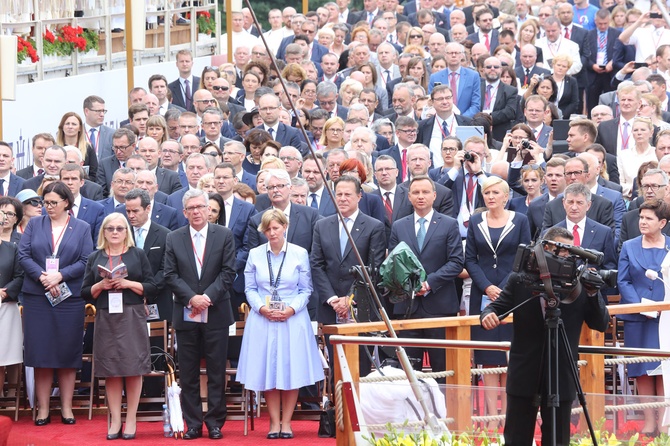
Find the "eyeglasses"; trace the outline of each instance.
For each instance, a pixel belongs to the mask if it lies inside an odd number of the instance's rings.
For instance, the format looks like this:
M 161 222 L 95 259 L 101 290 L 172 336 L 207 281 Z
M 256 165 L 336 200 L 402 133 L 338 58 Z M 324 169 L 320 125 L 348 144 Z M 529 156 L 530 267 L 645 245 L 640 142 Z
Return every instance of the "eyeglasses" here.
M 229 89 L 229 87 L 223 86 L 212 86 L 212 89 L 218 91 L 228 91 Z
M 296 157 L 290 156 L 284 156 L 279 158 L 284 162 L 289 161 L 295 161 L 300 160 Z
M 417 133 L 417 129 L 397 129 L 398 132 L 406 134 L 415 134 Z
M 454 147 L 442 147 L 442 151 L 446 153 L 454 153 L 458 151 L 458 149 Z
M 109 111 L 105 109 L 92 110 L 94 109 L 89 109 L 90 112 L 99 114 L 103 114 L 103 115 L 107 113 Z
M 569 176 L 567 177 L 574 176 L 578 176 L 583 174 L 584 172 L 583 170 L 579 170 L 577 171 L 565 172 L 565 176 Z
M 278 190 L 285 188 L 288 185 L 286 184 L 279 184 L 277 185 L 271 186 L 267 186 L 267 190 L 271 191 Z
M 40 207 L 42 206 L 42 202 L 40 200 L 36 199 L 32 199 L 22 203 L 25 205 L 27 204 L 34 207 Z
M 665 184 L 661 185 L 651 184 L 642 184 L 641 187 L 641 189 L 646 190 L 650 190 L 655 192 L 659 190 L 662 187 L 666 187 L 666 185 Z M 9 215 L 9 213 L 6 214 Z
M 122 146 L 114 146 L 112 147 L 115 152 L 117 151 L 121 151 L 125 150 L 134 145 L 135 144 L 128 144 L 130 145 Z
M 207 103 L 214 103 L 217 101 L 214 99 L 204 99 L 202 100 L 197 100 L 194 102 Z
M 538 164 L 526 164 L 521 167 L 521 170 L 540 170 L 541 168 L 542 167 Z M 581 174 L 581 170 L 580 173 L 574 173 L 577 175 Z
M 205 122 L 203 120 L 202 125 L 205 126 L 216 126 L 221 125 L 221 121 L 217 121 Z
M 67 200 L 62 199 L 64 200 L 54 201 L 44 201 L 44 204 L 47 208 L 54 207 L 60 203 Z
M 378 173 L 382 173 L 391 172 L 397 170 L 397 168 L 393 167 L 386 167 L 382 168 L 379 168 L 375 169 L 375 172 Z
M 109 227 L 105 227 L 104 230 L 109 233 L 115 233 L 113 232 L 123 233 L 127 229 L 126 227 L 118 226 L 119 227 L 107 226 Z
M 186 211 L 189 212 L 200 211 L 207 207 L 207 205 L 201 204 L 202 205 L 190 206 L 185 208 Z
M 423 38 L 423 36 L 421 35 L 410 35 L 409 38 Z
M 9 217 L 16 217 L 17 214 L 13 212 L 9 211 L 0 211 L 0 214 L 4 214 Z
M 502 67 L 498 65 L 485 65 L 485 69 L 498 69 Z

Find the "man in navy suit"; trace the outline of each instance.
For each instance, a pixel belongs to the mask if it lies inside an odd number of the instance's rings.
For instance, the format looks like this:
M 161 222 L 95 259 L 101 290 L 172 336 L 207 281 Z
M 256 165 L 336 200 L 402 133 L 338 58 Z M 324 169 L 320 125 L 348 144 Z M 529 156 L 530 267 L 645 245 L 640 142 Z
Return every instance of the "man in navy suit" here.
M 310 154 L 303 160 L 302 169 L 302 176 L 306 181 L 308 188 L 308 193 L 306 205 L 318 210 L 319 214 L 323 217 L 327 217 L 336 213 L 335 206 L 329 194 L 325 189 L 323 177 L 320 173 L 319 168 L 325 172 L 325 168 L 323 164 L 323 156 L 320 154 L 316 154 L 316 158 Z
M 431 92 L 437 82 L 451 87 L 454 94 L 454 101 L 463 116 L 471 118 L 481 110 L 481 96 L 480 77 L 477 72 L 461 66 L 461 60 L 464 55 L 464 48 L 460 43 L 450 42 L 446 47 L 447 69 L 431 74 L 429 82 L 429 92 Z
M 506 84 L 500 81 L 500 77 L 502 73 L 502 68 L 501 61 L 495 57 L 490 57 L 485 60 L 484 71 L 485 78 L 481 83 L 481 94 L 482 100 L 481 107 L 483 112 L 490 113 L 492 120 L 492 130 L 493 138 L 500 141 L 503 140 L 507 130 L 511 129 L 513 122 L 515 118 L 519 101 L 518 92 L 517 88 Z
M 150 137 L 146 137 L 139 141 L 137 152 L 147 163 L 146 169 L 155 171 L 155 173 L 158 183 L 158 190 L 168 195 L 182 188 L 178 173 L 157 166 L 160 159 L 160 151 L 157 141 Z
M 16 172 L 17 176 L 27 180 L 39 175 L 44 174 L 43 161 L 44 155 L 47 148 L 55 144 L 55 140 L 51 134 L 47 133 L 40 133 L 33 136 L 32 141 L 32 158 L 34 164 L 24 167 Z
M 441 167 L 443 164 L 441 149 L 443 139 L 448 136 L 455 136 L 455 132 L 458 127 L 470 124 L 470 119 L 453 113 L 453 94 L 449 85 L 439 85 L 434 88 L 430 94 L 435 112 L 435 116 L 420 121 L 418 127 L 416 142 L 427 146 L 431 149 L 433 164 L 434 167 Z
M 78 219 L 85 221 L 90 225 L 93 244 L 97 244 L 98 237 L 101 225 L 105 216 L 103 206 L 99 203 L 88 199 L 81 196 L 80 190 L 84 183 L 84 177 L 85 173 L 82 167 L 76 164 L 67 164 L 60 170 L 60 180 L 69 188 L 73 195 L 74 199 L 74 203 L 72 207 L 73 216 Z
M 549 109 L 549 104 L 546 99 L 539 95 L 532 95 L 526 99 L 524 106 L 524 115 L 526 119 L 526 124 L 533 130 L 536 141 L 541 147 L 546 148 L 549 141 L 549 136 L 553 129 L 552 127 L 545 124 L 544 122 L 544 118 Z
M 149 170 L 141 170 L 136 172 L 135 187 L 146 191 L 150 197 L 151 213 L 150 217 L 152 221 L 170 230 L 176 229 L 180 226 L 176 210 L 160 201 L 156 196 L 161 193 L 158 189 L 155 174 Z M 118 210 L 121 214 L 125 212 L 125 205 L 121 205 Z M 164 198 L 167 202 L 167 196 L 163 195 Z
M 251 217 L 257 213 L 256 209 L 252 204 L 234 197 L 233 192 L 234 187 L 238 180 L 235 174 L 235 169 L 232 164 L 224 162 L 216 166 L 214 170 L 214 179 L 217 192 L 222 198 L 224 202 L 224 209 L 220 210 L 223 217 L 220 223 L 232 230 L 235 243 L 235 249 L 236 257 L 235 268 L 237 275 L 233 283 L 233 292 L 231 296 L 231 303 L 234 310 L 238 308 L 245 301 L 244 286 L 244 269 L 248 253 L 244 248 L 243 244 Z M 240 312 L 234 311 L 236 315 Z
M 378 155 L 388 155 L 394 159 L 398 169 L 396 181 L 399 184 L 405 181 L 409 178 L 407 150 L 411 145 L 415 143 L 417 136 L 417 124 L 415 120 L 406 116 L 400 116 L 396 122 L 396 130 L 397 143 L 387 149 L 380 151 Z
M 187 179 L 181 163 L 184 152 L 181 142 L 174 140 L 167 140 L 161 144 L 161 167 L 167 171 L 174 172 L 179 176 L 180 184 L 182 188 L 188 185 Z
M 394 305 L 393 312 L 396 318 L 407 317 L 411 319 L 453 316 L 458 314 L 460 304 L 454 281 L 462 271 L 464 263 L 463 256 L 462 240 L 458 230 L 458 223 L 452 218 L 434 211 L 433 204 L 436 195 L 433 181 L 426 176 L 417 176 L 410 181 L 409 192 L 409 199 L 414 209 L 412 214 L 393 223 L 389 245 L 389 251 L 393 250 L 401 241 L 405 242 L 419 259 L 427 275 L 413 301 L 405 301 Z M 444 339 L 444 330 L 438 329 L 403 330 L 399 336 L 413 338 Z M 427 349 L 433 373 L 446 370 L 446 363 L 444 351 L 440 349 Z M 414 362 L 415 369 L 422 369 L 424 348 L 406 348 L 409 358 L 419 359 Z
M 109 192 L 112 179 L 115 171 L 121 167 L 125 167 L 125 162 L 135 151 L 136 135 L 129 128 L 118 128 L 113 135 L 113 145 L 114 155 L 101 160 L 99 164 L 97 179 L 97 183 L 103 187 L 103 192 L 106 196 Z
M 565 179 L 565 160 L 558 157 L 552 157 L 546 164 L 544 180 L 546 188 L 546 192 L 529 203 L 527 214 L 532 240 L 536 239 L 541 233 L 545 210 L 547 203 L 554 200 L 562 194 L 566 186 Z
M 410 178 L 421 176 L 427 176 L 431 164 L 430 155 L 430 151 L 425 145 L 419 144 L 412 144 L 407 151 L 408 161 L 408 167 Z M 436 194 L 433 204 L 435 210 L 440 213 L 449 216 L 453 215 L 454 211 L 453 195 L 450 189 L 440 184 L 435 183 L 434 187 Z M 410 181 L 402 182 L 399 186 L 402 188 L 409 189 Z
M 136 176 L 134 171 L 126 166 L 115 171 L 112 179 L 111 186 L 110 196 L 98 202 L 103 206 L 104 215 L 106 216 L 114 212 L 120 211 L 125 201 L 125 194 L 135 187 Z
M 85 121 L 84 126 L 85 134 L 88 141 L 95 151 L 99 161 L 107 157 L 113 155 L 112 146 L 112 136 L 115 130 L 103 124 L 106 112 L 104 99 L 98 96 L 91 95 L 84 99 L 83 108 Z
M 328 49 L 314 40 L 316 36 L 317 27 L 315 23 L 307 19 L 300 27 L 300 32 L 295 35 L 284 38 L 280 44 L 277 54 L 278 59 L 285 59 L 285 52 L 286 48 L 289 44 L 294 43 L 295 39 L 298 35 L 302 35 L 306 37 L 309 42 L 308 45 L 308 60 L 314 61 L 318 68 L 318 65 L 321 61 L 322 56 L 328 53 Z
M 600 9 L 595 16 L 595 21 L 596 29 L 589 30 L 585 43 L 589 51 L 589 56 L 585 66 L 587 70 L 588 88 L 586 97 L 587 99 L 587 109 L 590 110 L 599 103 L 599 98 L 602 93 L 612 91 L 611 81 L 613 76 L 614 48 L 620 34 L 618 30 L 609 26 L 611 15 L 608 9 Z
M 193 189 L 197 189 L 198 182 L 201 177 L 210 171 L 207 158 L 203 155 L 199 153 L 192 153 L 186 160 L 186 173 L 188 182 L 188 186 L 172 194 L 168 198 L 167 205 L 173 208 L 177 211 L 177 215 L 178 223 L 180 227 L 187 224 L 186 216 L 178 214 L 183 211 L 183 198 L 186 191 Z
M 614 216 L 614 208 L 613 204 L 609 199 L 593 194 L 592 193 L 591 204 L 587 212 L 589 218 L 607 226 L 614 230 L 615 226 Z M 576 183 L 586 184 L 588 176 L 588 162 L 580 156 L 566 161 L 565 168 L 566 185 Z M 542 229 L 544 231 L 555 225 L 566 218 L 565 210 L 562 204 L 562 200 L 553 200 L 546 205 L 545 210 Z
M 11 173 L 11 170 L 14 164 L 14 158 L 12 148 L 5 141 L 0 141 L 0 196 L 9 196 L 14 197 L 22 188 L 26 180 Z
M 573 233 L 573 245 L 602 252 L 604 256 L 603 262 L 593 267 L 605 269 L 617 269 L 617 258 L 611 229 L 587 217 L 587 211 L 591 205 L 591 192 L 585 184 L 573 183 L 565 189 L 562 200 L 566 215 L 566 219 L 561 221 L 554 226 L 565 228 Z
M 327 81 L 325 82 L 321 82 L 317 87 L 317 100 L 320 108 L 328 112 L 328 118 L 335 116 L 337 116 L 344 120 L 347 119 L 348 108 L 338 104 L 338 87 L 333 82 Z
M 263 121 L 263 125 L 256 127 L 269 132 L 272 138 L 283 146 L 292 146 L 297 148 L 304 154 L 307 149 L 307 144 L 302 139 L 300 133 L 297 129 L 287 126 L 279 121 L 280 99 L 273 94 L 265 94 L 259 100 L 259 109 L 260 115 Z
M 54 144 L 47 148 L 44 152 L 42 164 L 44 172 L 25 181 L 20 189 L 30 189 L 37 191 L 41 185 L 45 175 L 52 177 L 58 178 L 61 168 L 66 164 L 67 154 L 64 148 Z
M 239 182 L 246 184 L 255 191 L 256 187 L 256 176 L 247 172 L 243 168 L 243 164 L 246 154 L 246 148 L 240 141 L 229 141 L 222 147 L 223 151 L 223 161 L 232 164 L 234 168 L 236 176 Z
M 488 8 L 481 8 L 475 15 L 475 22 L 479 30 L 477 33 L 470 34 L 466 39 L 474 43 L 482 43 L 486 46 L 489 53 L 492 53 L 498 46 L 498 30 L 493 29 L 493 12 Z
M 192 75 L 193 57 L 191 51 L 187 49 L 183 49 L 178 52 L 176 56 L 176 64 L 179 71 L 179 78 L 167 85 L 172 94 L 172 103 L 189 111 L 195 112 L 193 100 L 193 93 L 199 88 L 200 82 L 200 78 Z
M 375 178 L 379 188 L 372 192 L 381 197 L 384 203 L 385 211 L 385 218 L 386 234 L 387 242 L 390 237 L 392 224 L 400 218 L 411 214 L 413 210 L 407 196 L 408 190 L 404 187 L 400 187 L 396 181 L 398 168 L 396 162 L 392 156 L 380 154 L 377 158 L 374 165 Z
M 316 222 L 310 257 L 314 286 L 318 290 L 317 321 L 326 324 L 335 324 L 339 315 L 345 321 L 349 310 L 349 299 L 350 289 L 355 277 L 350 272 L 351 267 L 359 265 L 358 259 L 352 251 L 352 242 L 356 247 L 365 266 L 379 267 L 385 258 L 386 244 L 384 225 L 377 220 L 364 214 L 358 207 L 361 195 L 361 187 L 358 179 L 344 175 L 335 182 L 335 192 L 337 204 L 351 236 L 351 240 L 340 237 L 344 230 L 338 216 L 332 215 Z M 361 349 L 361 374 L 369 373 L 369 361 Z M 329 357 L 333 359 L 332 346 L 328 342 Z
M 521 48 L 520 53 L 521 65 L 515 68 L 515 73 L 522 89 L 526 89 L 530 84 L 531 79 L 536 75 L 541 75 L 548 76 L 552 73 L 547 69 L 541 68 L 536 65 L 537 59 L 537 49 L 535 45 L 527 44 Z

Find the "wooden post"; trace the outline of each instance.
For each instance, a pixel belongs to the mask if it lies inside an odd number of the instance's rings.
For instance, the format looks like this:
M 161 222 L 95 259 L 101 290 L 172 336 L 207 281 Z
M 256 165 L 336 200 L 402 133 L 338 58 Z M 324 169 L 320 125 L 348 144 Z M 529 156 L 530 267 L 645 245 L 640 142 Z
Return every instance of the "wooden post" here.
M 605 417 L 604 402 L 600 400 L 605 392 L 605 374 L 604 355 L 582 355 L 581 358 L 587 361 L 587 365 L 580 368 L 580 379 L 583 390 L 586 396 L 587 407 L 591 419 L 594 423 Z M 604 346 L 604 342 L 605 334 L 591 329 L 584 325 L 582 329 L 580 340 L 580 345 L 600 346 Z M 584 431 L 588 428 L 582 414 L 580 425 Z M 616 380 L 616 371 L 614 371 L 615 378 Z
M 308 13 L 309 11 L 309 0 L 302 0 L 302 14 L 304 15 Z
M 227 41 L 226 45 L 227 51 L 226 58 L 228 63 L 233 63 L 233 54 L 232 47 L 233 49 L 232 36 L 232 0 L 225 0 L 226 22 L 226 33 Z
M 343 411 L 344 431 L 342 432 L 336 426 L 336 442 L 337 446 L 343 446 L 354 445 L 355 441 L 346 402 L 343 402 Z M 348 365 L 350 369 L 353 380 L 353 385 L 358 385 L 359 377 L 359 346 L 351 344 L 344 344 L 343 346 Z M 339 396 L 334 388 L 342 378 L 339 362 L 340 362 L 335 348 L 334 350 L 333 394 L 334 392 L 337 408 L 337 400 Z M 336 421 L 339 415 L 336 412 Z
M 451 388 L 446 390 L 447 402 L 447 417 L 453 417 L 455 420 L 455 425 L 449 426 L 449 429 L 461 432 L 468 430 L 472 424 L 471 418 L 472 414 L 471 393 L 471 350 L 463 348 L 457 348 L 453 349 L 446 349 L 446 366 L 447 370 L 453 370 L 455 374 L 451 377 L 447 377 L 447 384 L 460 386 L 456 388 Z M 467 324 L 462 326 L 450 327 L 445 328 L 445 339 L 469 341 L 471 329 Z
M 133 41 L 132 18 L 132 4 L 131 0 L 125 0 L 125 35 L 127 67 L 127 91 L 130 92 L 130 90 L 134 88 L 134 64 Z M 130 98 L 128 98 L 128 104 L 130 107 Z

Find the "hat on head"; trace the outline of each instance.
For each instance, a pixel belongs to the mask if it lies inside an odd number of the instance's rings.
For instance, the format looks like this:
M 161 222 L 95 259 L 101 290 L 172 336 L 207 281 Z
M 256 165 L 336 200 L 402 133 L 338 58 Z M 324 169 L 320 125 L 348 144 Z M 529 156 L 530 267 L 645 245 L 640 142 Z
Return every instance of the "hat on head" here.
M 31 189 L 26 189 L 21 191 L 14 197 L 17 199 L 22 203 L 24 203 L 27 201 L 32 200 L 30 199 L 40 198 L 38 194 L 36 192 Z
M 252 128 L 254 127 L 253 122 L 253 120 L 254 116 L 258 115 L 259 111 L 257 107 L 253 107 L 251 111 L 244 114 L 242 118 L 242 120 L 248 127 Z

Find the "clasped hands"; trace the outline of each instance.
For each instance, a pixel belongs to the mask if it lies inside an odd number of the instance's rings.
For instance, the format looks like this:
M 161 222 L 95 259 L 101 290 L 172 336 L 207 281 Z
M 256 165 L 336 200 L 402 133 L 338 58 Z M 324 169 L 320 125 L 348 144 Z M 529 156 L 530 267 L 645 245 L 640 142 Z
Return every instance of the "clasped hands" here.
M 45 272 L 43 271 L 39 279 L 42 284 L 47 291 L 51 293 L 52 296 L 56 297 L 60 296 L 60 290 L 59 285 L 63 280 L 63 275 L 59 272 Z
M 260 314 L 267 318 L 269 320 L 273 322 L 283 322 L 295 314 L 295 311 L 292 307 L 288 306 L 283 310 L 274 309 L 273 311 L 266 306 L 264 306 L 259 309 Z
M 209 306 L 213 305 L 209 297 L 205 295 L 199 294 L 192 297 L 189 301 L 191 312 L 191 317 L 194 317 L 198 315 L 208 308 Z

